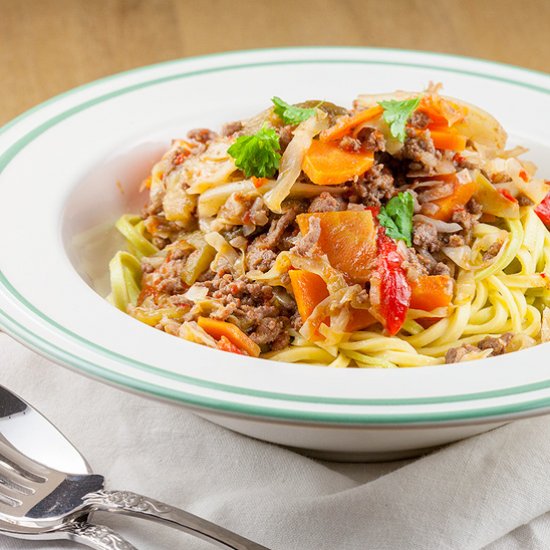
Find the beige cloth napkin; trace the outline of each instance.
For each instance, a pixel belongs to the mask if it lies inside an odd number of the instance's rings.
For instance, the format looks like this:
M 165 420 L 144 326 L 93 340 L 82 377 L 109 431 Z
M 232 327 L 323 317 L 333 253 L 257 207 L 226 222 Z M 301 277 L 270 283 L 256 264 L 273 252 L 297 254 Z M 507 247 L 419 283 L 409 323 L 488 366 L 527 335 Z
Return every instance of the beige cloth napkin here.
M 53 364 L 23 347 L 4 334 L 0 334 L 1 383 L 17 392 L 49 417 L 77 446 L 97 472 L 105 475 L 108 488 L 133 490 L 177 505 L 236 531 L 275 550 L 331 550 L 470 549 L 509 550 L 550 549 L 550 417 L 515 422 L 497 430 L 444 448 L 420 459 L 382 464 L 336 464 L 309 459 L 286 449 L 244 437 L 199 419 L 183 408 L 138 397 L 84 377 Z M 214 547 L 177 531 L 132 518 L 96 514 L 95 519 L 117 530 L 141 550 L 206 550 Z M 82 548 L 71 543 L 33 543 L 0 537 L 0 549 L 21 550 Z

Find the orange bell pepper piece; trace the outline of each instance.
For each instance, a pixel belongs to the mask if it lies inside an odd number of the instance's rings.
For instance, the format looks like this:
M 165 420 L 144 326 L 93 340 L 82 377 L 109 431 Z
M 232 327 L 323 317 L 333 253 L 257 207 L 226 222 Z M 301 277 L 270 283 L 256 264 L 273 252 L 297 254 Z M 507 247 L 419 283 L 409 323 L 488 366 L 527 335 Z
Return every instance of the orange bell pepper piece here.
M 320 185 L 337 185 L 350 180 L 364 173 L 372 167 L 374 163 L 374 156 L 372 152 L 368 151 L 363 151 L 353 152 L 344 150 L 335 143 L 314 140 L 303 158 L 302 169 L 313 183 Z
M 355 283 L 363 283 L 369 280 L 370 274 L 376 259 L 376 245 L 377 233 L 371 211 L 365 210 L 363 211 L 348 211 L 299 214 L 296 219 L 301 232 L 304 236 L 309 231 L 309 220 L 313 216 L 319 219 L 321 230 L 318 245 L 327 256 L 331 265 L 345 274 L 349 280 Z
M 302 270 L 291 270 L 289 273 L 292 289 L 297 303 L 298 311 L 303 321 L 305 322 L 319 303 L 329 296 L 329 293 L 325 282 L 319 275 Z M 346 331 L 351 332 L 363 329 L 375 323 L 376 319 L 366 310 L 352 308 Z M 319 320 L 319 325 L 324 321 L 327 325 L 331 322 L 328 318 L 323 321 Z
M 431 276 L 423 276 L 415 281 L 411 282 L 411 298 L 410 307 L 414 309 L 418 309 L 426 311 L 431 311 L 440 307 L 448 307 L 452 301 L 453 293 L 453 285 L 450 277 L 443 275 L 433 275 Z
M 350 134 L 352 130 L 358 126 L 381 116 L 383 112 L 383 108 L 377 105 L 358 112 L 354 115 L 349 117 L 341 117 L 335 125 L 321 132 L 319 140 L 323 142 L 334 141 L 339 140 L 346 135 Z
M 221 350 L 223 346 L 222 338 L 225 337 L 228 341 L 247 354 L 254 357 L 258 357 L 261 351 L 259 346 L 252 340 L 234 324 L 205 317 L 199 317 L 197 321 L 198 325 L 210 335 L 221 343 Z

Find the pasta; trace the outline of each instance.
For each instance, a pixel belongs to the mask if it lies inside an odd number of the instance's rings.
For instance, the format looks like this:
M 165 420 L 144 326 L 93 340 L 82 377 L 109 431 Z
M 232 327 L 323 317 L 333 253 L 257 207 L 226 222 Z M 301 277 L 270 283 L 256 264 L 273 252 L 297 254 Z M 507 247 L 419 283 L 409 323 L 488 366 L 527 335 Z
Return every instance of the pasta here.
M 359 96 L 351 111 L 323 101 L 292 105 L 273 97 L 273 107 L 250 120 L 227 124 L 220 135 L 205 129 L 193 130 L 185 140 L 175 140 L 145 183 L 151 197 L 142 215 L 124 214 L 115 225 L 127 241 L 127 251 L 119 251 L 111 262 L 111 303 L 137 319 L 166 332 L 216 349 L 275 360 L 323 365 L 335 368 L 364 367 L 388 368 L 428 366 L 483 358 L 535 345 L 550 339 L 550 182 L 537 178 L 535 165 L 519 158 L 525 149 L 505 150 L 506 134 L 496 119 L 474 106 L 439 95 L 439 86 L 430 86 L 425 92 Z

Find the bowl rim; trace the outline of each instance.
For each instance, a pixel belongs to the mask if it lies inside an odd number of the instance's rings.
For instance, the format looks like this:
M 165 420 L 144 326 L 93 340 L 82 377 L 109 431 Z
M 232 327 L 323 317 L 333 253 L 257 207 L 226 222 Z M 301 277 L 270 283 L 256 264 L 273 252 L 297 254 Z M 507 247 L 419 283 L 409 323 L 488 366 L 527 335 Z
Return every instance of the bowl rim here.
M 227 59 L 253 53 L 297 52 L 304 59 L 263 61 L 238 65 L 224 65 L 154 78 L 116 89 L 72 107 L 33 128 L 0 154 L 0 173 L 25 146 L 49 128 L 75 113 L 120 94 L 176 78 L 241 67 L 320 62 L 345 63 L 361 63 L 361 59 L 307 59 L 307 51 L 323 52 L 348 51 L 418 55 L 430 58 L 468 61 L 515 71 L 547 80 L 548 86 L 540 86 L 532 83 L 496 75 L 451 67 L 400 61 L 378 61 L 379 64 L 435 69 L 487 78 L 525 87 L 550 95 L 550 74 L 500 63 L 453 55 L 400 49 L 348 47 L 289 47 L 234 51 L 173 60 L 133 69 L 105 77 L 72 89 L 50 99 L 23 113 L 0 128 L 0 135 L 35 113 L 76 93 L 126 76 L 168 67 L 209 59 Z M 317 412 L 305 415 L 305 411 L 274 409 L 232 404 L 180 392 L 177 398 L 189 404 L 228 412 L 293 419 L 354 423 L 372 422 L 379 423 L 410 423 L 431 421 L 444 422 L 523 412 L 550 406 L 550 396 L 514 405 L 510 404 L 445 413 L 440 412 L 398 415 L 358 415 L 353 418 L 345 418 L 331 413 L 327 416 Z M 381 405 L 438 404 L 489 399 L 550 388 L 550 380 L 497 390 L 448 396 L 388 399 L 380 398 L 372 399 L 312 397 L 254 390 L 183 376 L 189 383 L 239 394 L 252 394 L 280 401 L 297 401 L 351 405 Z M 165 398 L 175 398 L 163 388 L 146 383 L 137 383 L 135 379 L 115 373 L 74 355 L 33 333 L 6 312 L 0 310 L 0 324 L 5 330 L 36 350 L 59 362 L 75 367 L 84 372 L 120 385 Z M 0 270 L 0 286 L 28 310 L 70 337 L 75 338 L 92 347 L 98 346 L 67 330 L 50 319 L 22 297 Z M 124 356 L 120 356 L 115 359 L 129 361 L 135 366 L 135 361 Z M 155 368 L 143 363 L 138 367 Z M 102 348 L 104 352 L 115 353 Z

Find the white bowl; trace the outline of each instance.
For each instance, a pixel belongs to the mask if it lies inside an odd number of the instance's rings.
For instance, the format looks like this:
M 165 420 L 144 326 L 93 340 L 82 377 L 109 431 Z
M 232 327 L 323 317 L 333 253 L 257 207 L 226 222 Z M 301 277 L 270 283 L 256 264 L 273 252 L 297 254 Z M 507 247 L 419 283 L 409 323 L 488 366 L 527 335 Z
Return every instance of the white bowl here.
M 505 356 L 457 365 L 392 370 L 336 369 L 272 362 L 211 350 L 157 331 L 116 310 L 101 297 L 107 294 L 107 262 L 122 243 L 112 225 L 120 213 L 138 210 L 147 198 L 138 194 L 139 183 L 173 137 L 181 137 L 192 127 L 218 128 L 224 122 L 250 116 L 265 108 L 274 94 L 292 102 L 318 97 L 348 106 L 358 93 L 424 88 L 430 80 L 444 82 L 446 94 L 474 103 L 494 114 L 511 134 L 510 142 L 527 144 L 543 175 L 550 176 L 550 77 L 542 73 L 471 59 L 407 51 L 345 48 L 293 48 L 221 54 L 170 62 L 126 72 L 77 88 L 34 108 L 4 127 L 0 135 L 0 325 L 4 330 L 43 355 L 80 372 L 144 395 L 179 402 L 214 422 L 257 438 L 327 454 L 377 458 L 403 455 L 478 433 L 519 417 L 547 413 L 550 409 L 550 343 Z

